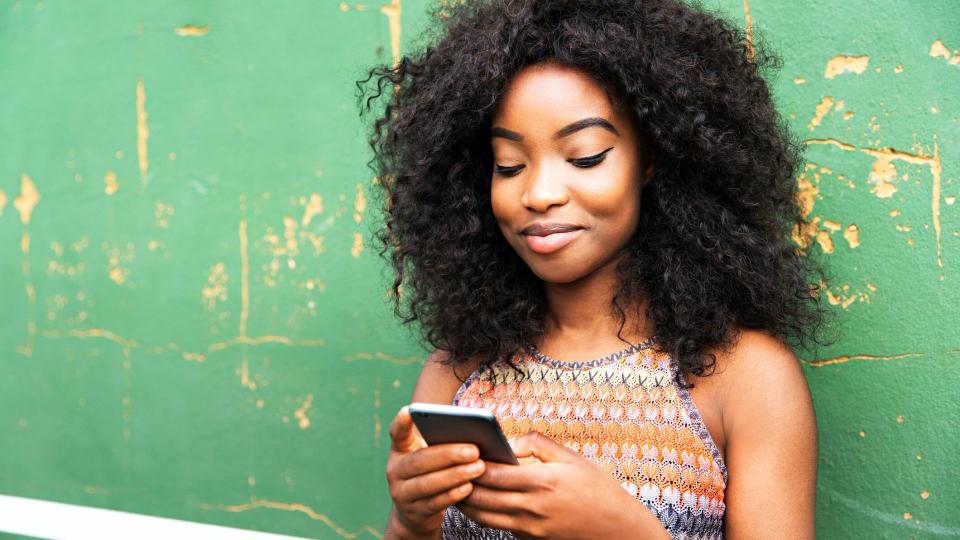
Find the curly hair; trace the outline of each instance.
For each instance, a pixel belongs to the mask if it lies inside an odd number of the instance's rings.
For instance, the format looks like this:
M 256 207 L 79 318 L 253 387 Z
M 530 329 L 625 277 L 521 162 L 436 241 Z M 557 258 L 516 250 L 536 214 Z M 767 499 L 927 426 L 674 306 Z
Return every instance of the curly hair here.
M 377 237 L 394 270 L 394 311 L 405 323 L 418 322 L 424 339 L 436 348 L 448 350 L 451 363 L 479 357 L 483 366 L 510 355 L 542 334 L 546 303 L 542 284 L 503 238 L 491 211 L 490 186 L 493 162 L 490 140 L 491 119 L 511 77 L 525 66 L 547 61 L 578 68 L 600 82 L 614 103 L 635 114 L 656 155 L 653 180 L 644 188 L 638 226 L 618 267 L 619 289 L 612 302 L 623 332 L 626 302 L 648 297 L 644 315 L 652 321 L 656 346 L 670 354 L 682 373 L 709 374 L 717 361 L 712 349 L 728 347 L 742 328 L 759 329 L 802 346 L 819 343 L 829 310 L 821 303 L 825 272 L 796 234 L 806 223 L 798 201 L 795 175 L 801 151 L 774 106 L 764 74 L 781 62 L 757 43 L 749 55 L 743 31 L 722 18 L 676 0 L 483 0 L 441 4 L 431 12 L 439 26 L 420 52 L 403 57 L 395 66 L 374 66 L 356 86 L 361 117 L 382 94 L 393 92 L 371 129 L 369 143 L 375 155 L 368 164 L 378 175 L 386 224 Z

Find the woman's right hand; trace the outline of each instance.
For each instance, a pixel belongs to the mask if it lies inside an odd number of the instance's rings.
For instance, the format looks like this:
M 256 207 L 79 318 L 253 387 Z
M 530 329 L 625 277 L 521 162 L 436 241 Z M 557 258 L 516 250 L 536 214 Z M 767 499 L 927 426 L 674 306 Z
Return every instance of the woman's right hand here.
M 446 444 L 427 446 L 414 427 L 408 408 L 404 406 L 395 417 L 390 427 L 391 446 L 386 469 L 386 475 L 394 508 L 391 518 L 391 528 L 400 536 L 435 536 L 439 530 L 447 507 L 461 501 L 471 493 L 473 488 L 472 480 L 483 474 L 485 467 L 479 456 L 478 448 L 472 444 Z

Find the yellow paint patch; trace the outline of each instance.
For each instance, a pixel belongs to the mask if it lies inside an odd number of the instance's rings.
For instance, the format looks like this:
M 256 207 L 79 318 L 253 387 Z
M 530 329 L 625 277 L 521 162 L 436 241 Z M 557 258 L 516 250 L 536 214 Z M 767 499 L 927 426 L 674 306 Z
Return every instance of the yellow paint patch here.
M 201 289 L 201 299 L 205 307 L 209 311 L 213 311 L 216 307 L 217 302 L 223 302 L 227 300 L 228 295 L 227 290 L 228 276 L 225 270 L 225 263 L 219 262 L 210 268 L 208 273 L 207 284 Z
M 920 493 L 920 497 L 924 500 L 926 500 L 929 498 L 930 494 L 930 492 L 926 490 L 925 490 Z
M 821 282 L 821 287 L 825 294 L 830 305 L 840 305 L 844 310 L 848 309 L 850 305 L 856 302 L 870 303 L 871 299 L 871 293 L 876 292 L 876 287 L 871 284 L 866 284 L 867 291 L 859 290 L 853 290 L 849 284 L 844 284 L 838 287 L 828 287 L 825 283 Z
M 794 84 L 801 85 L 806 83 L 807 82 L 805 78 L 799 77 L 797 77 L 793 79 Z
M 815 114 L 808 124 L 808 129 L 812 131 L 821 124 L 824 117 L 830 110 L 834 103 L 834 98 L 831 96 L 824 96 L 816 107 Z
M 209 31 L 209 27 L 205 25 L 203 26 L 197 26 L 190 24 L 185 25 L 181 26 L 174 29 L 174 32 L 179 36 L 187 37 L 192 36 L 201 36 L 207 34 Z
M 854 224 L 850 224 L 844 231 L 844 237 L 848 244 L 851 249 L 860 246 L 860 237 L 859 239 L 860 231 L 858 226 Z
M 1 218 L 3 214 L 3 210 L 7 201 L 7 198 L 6 193 L 2 190 L 0 190 L 0 216 Z
M 22 224 L 29 224 L 33 209 L 39 201 L 41 197 L 34 184 L 28 175 L 22 173 L 21 180 L 21 193 L 14 199 L 13 206 L 19 213 Z
M 353 257 L 359 257 L 360 254 L 363 248 L 363 241 L 362 234 L 357 231 L 354 235 L 354 240 L 353 244 L 351 248 L 351 253 Z
M 879 198 L 891 198 L 898 188 L 892 183 L 897 175 L 896 169 L 892 162 L 894 156 L 886 155 L 878 155 L 873 165 L 868 177 L 868 182 L 874 185 L 869 191 Z
M 110 195 L 115 194 L 118 189 L 118 185 L 115 171 L 108 170 L 104 176 L 105 188 L 105 194 Z
M 862 74 L 866 69 L 869 62 L 869 55 L 857 56 L 837 55 L 830 59 L 825 67 L 824 77 L 828 79 L 832 79 L 841 74 L 851 72 L 849 73 Z
M 960 65 L 960 54 L 956 51 L 951 52 L 951 50 L 939 38 L 931 44 L 929 55 L 934 58 L 941 57 L 947 60 L 948 63 L 952 65 Z
M 354 221 L 359 224 L 360 223 L 367 204 L 366 198 L 364 192 L 364 188 L 362 183 L 357 183 L 356 190 L 356 195 L 354 203 L 354 207 L 355 211 L 354 216 Z

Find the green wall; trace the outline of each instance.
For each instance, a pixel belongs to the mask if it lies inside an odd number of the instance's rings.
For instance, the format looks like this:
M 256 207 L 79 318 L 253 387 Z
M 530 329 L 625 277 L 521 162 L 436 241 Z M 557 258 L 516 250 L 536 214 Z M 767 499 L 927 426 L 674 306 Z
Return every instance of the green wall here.
M 425 352 L 393 318 L 386 292 L 388 275 L 370 240 L 378 223 L 363 127 L 357 117 L 353 84 L 367 66 L 409 51 L 425 22 L 427 0 L 236 2 L 123 2 L 0 0 L 0 302 L 0 493 L 316 538 L 379 538 L 389 504 L 383 472 L 390 419 L 409 396 Z M 960 349 L 957 310 L 960 290 L 960 12 L 954 2 L 715 0 L 705 3 L 729 15 L 783 54 L 784 67 L 773 82 L 779 106 L 807 146 L 805 173 L 798 179 L 815 226 L 797 236 L 822 252 L 836 277 L 830 294 L 844 337 L 827 351 L 803 352 L 821 429 L 817 529 L 821 538 L 960 538 L 960 484 L 958 480 Z

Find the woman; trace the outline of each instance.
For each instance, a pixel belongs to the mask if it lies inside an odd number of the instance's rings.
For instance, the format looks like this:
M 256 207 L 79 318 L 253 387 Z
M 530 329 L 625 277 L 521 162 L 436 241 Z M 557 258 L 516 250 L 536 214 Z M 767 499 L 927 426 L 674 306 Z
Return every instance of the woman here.
M 367 104 L 392 85 L 393 93 L 370 139 L 385 196 L 386 226 L 381 238 L 396 270 L 394 289 L 398 315 L 418 324 L 433 347 L 414 389 L 413 400 L 493 409 L 523 463 L 519 466 L 484 463 L 471 444 L 424 446 L 404 407 L 393 420 L 387 474 L 393 504 L 385 536 L 392 538 L 721 538 L 813 538 L 817 448 L 815 418 L 804 376 L 788 343 L 816 341 L 826 313 L 818 298 L 822 272 L 790 237 L 804 223 L 796 201 L 794 176 L 798 153 L 773 106 L 760 70 L 772 62 L 761 48 L 748 57 L 743 34 L 729 23 L 673 0 L 488 0 L 445 6 L 437 14 L 443 31 L 422 53 L 371 71 L 378 84 Z

